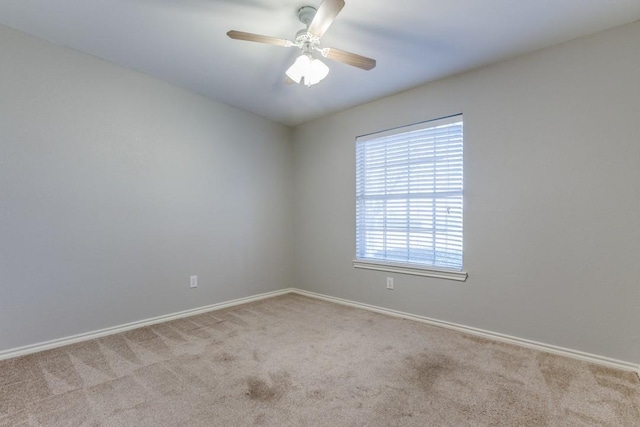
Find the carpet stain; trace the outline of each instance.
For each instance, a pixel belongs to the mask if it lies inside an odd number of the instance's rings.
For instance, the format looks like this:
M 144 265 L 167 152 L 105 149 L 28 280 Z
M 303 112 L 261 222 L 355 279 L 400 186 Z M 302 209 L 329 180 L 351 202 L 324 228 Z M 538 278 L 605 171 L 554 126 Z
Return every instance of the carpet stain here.
M 270 374 L 271 385 L 262 379 L 256 376 L 250 376 L 246 378 L 246 381 L 248 390 L 245 394 L 252 400 L 264 402 L 274 402 L 280 400 L 288 391 L 291 387 L 290 375 L 285 372 L 284 373 Z
M 434 354 L 424 353 L 415 357 L 411 356 L 406 357 L 407 365 L 406 369 L 410 372 L 408 376 L 415 385 L 426 391 L 430 391 L 434 386 L 436 382 L 439 378 L 447 375 L 453 370 L 456 365 L 455 361 L 443 354 L 439 353 Z

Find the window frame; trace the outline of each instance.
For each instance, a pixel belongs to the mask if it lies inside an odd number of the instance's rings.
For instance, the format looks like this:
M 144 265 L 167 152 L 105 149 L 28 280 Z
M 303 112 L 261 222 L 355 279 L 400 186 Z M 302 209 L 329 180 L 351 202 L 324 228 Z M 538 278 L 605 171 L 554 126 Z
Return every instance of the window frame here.
M 468 275 L 462 265 L 460 270 L 451 268 L 452 269 L 425 263 L 417 263 L 365 257 L 361 258 L 358 257 L 358 250 L 356 249 L 356 256 L 353 260 L 353 265 L 355 268 L 389 272 L 460 281 L 466 281 Z M 462 113 L 440 118 L 369 134 L 358 136 L 356 139 L 356 162 L 359 160 L 358 151 L 358 144 L 377 139 L 405 134 L 419 130 L 424 130 L 458 122 L 464 122 Z M 363 237 L 358 235 L 358 217 L 356 214 L 356 233 L 355 238 L 356 248 L 359 246 L 357 239 Z M 464 175 L 464 135 L 463 138 L 463 158 L 462 162 Z M 358 186 L 356 183 L 356 203 L 358 203 Z M 461 197 L 464 203 L 464 186 L 463 184 Z M 356 164 L 356 182 L 358 179 L 358 165 Z M 461 220 L 461 226 L 463 223 L 463 216 Z M 461 238 L 463 243 L 464 235 Z M 464 216 L 463 211 L 460 215 Z

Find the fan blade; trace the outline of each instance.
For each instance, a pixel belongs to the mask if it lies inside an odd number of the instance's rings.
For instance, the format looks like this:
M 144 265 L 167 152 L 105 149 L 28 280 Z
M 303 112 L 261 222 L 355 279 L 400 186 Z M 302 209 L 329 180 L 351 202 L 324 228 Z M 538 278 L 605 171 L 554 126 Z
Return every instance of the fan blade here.
M 292 46 L 292 44 L 289 40 L 266 36 L 250 33 L 232 30 L 227 33 L 228 37 L 233 39 L 240 40 L 256 42 L 275 45 L 286 47 Z
M 314 18 L 308 28 L 308 32 L 319 38 L 321 38 L 333 22 L 340 11 L 341 11 L 345 4 L 344 0 L 324 0 L 319 7 Z
M 366 70 L 372 70 L 376 65 L 376 60 L 352 53 L 337 49 L 333 48 L 323 49 L 323 55 L 330 59 Z

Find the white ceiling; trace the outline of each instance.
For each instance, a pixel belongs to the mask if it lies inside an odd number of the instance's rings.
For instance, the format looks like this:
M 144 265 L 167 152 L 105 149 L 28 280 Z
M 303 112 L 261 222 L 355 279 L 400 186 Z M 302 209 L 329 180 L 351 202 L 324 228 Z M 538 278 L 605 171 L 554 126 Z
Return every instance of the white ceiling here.
M 377 59 L 377 67 L 369 72 L 325 59 L 331 69 L 329 76 L 319 84 L 310 88 L 284 84 L 284 72 L 296 57 L 296 49 L 232 40 L 225 35 L 231 29 L 290 39 L 304 26 L 296 18 L 296 10 L 303 5 L 319 6 L 320 0 L 3 0 L 0 4 L 0 23 L 148 74 L 206 96 L 288 125 L 294 125 L 368 101 L 399 92 L 439 78 L 640 19 L 640 0 L 346 0 L 346 5 L 322 40 L 322 47 L 334 47 Z

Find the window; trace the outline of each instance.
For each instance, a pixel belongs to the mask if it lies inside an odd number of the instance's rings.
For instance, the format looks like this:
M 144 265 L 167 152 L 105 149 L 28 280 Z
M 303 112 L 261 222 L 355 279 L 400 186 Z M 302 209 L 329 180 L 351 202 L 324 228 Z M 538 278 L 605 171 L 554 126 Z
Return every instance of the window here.
M 462 114 L 450 117 L 356 138 L 356 254 L 355 267 L 439 277 L 464 281 L 468 275 L 462 271 L 463 263 L 463 125 Z

